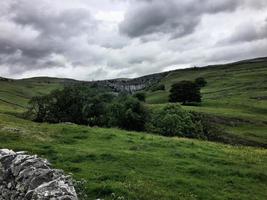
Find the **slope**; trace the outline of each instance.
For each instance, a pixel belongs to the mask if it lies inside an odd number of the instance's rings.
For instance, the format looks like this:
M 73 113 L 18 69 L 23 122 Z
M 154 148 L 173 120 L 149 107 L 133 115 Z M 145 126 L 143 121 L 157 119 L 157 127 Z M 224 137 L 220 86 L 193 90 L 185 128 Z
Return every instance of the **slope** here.
M 185 109 L 206 113 L 220 118 L 219 123 L 225 125 L 224 127 L 231 137 L 236 137 L 248 144 L 261 144 L 266 147 L 267 141 L 267 61 L 266 57 L 261 59 L 249 60 L 226 65 L 212 66 L 201 68 L 194 68 L 174 71 L 169 73 L 166 77 L 162 79 L 161 83 L 166 85 L 166 91 L 147 92 L 147 102 L 155 107 L 159 107 L 168 102 L 169 89 L 173 83 L 183 80 L 193 80 L 198 77 L 204 77 L 208 82 L 207 86 L 203 88 L 201 92 L 203 97 L 203 101 L 200 106 L 184 106 Z
M 135 199 L 144 200 L 148 199 L 169 200 L 194 200 L 198 199 L 213 200 L 236 199 L 245 200 L 255 199 L 262 200 L 267 198 L 267 173 L 267 150 L 245 147 L 236 147 L 220 144 L 195 140 L 178 138 L 167 138 L 143 133 L 129 132 L 115 129 L 92 128 L 83 126 L 64 124 L 53 125 L 35 123 L 21 119 L 9 114 L 0 113 L 0 148 L 8 148 L 18 151 L 25 150 L 42 156 L 49 159 L 56 168 L 62 168 L 67 172 L 73 174 L 76 179 L 86 179 L 85 190 L 89 199 Z
M 24 150 L 37 154 L 49 159 L 56 168 L 61 168 L 70 173 L 77 179 L 86 179 L 85 190 L 89 199 L 127 199 L 190 200 L 200 199 L 211 200 L 236 199 L 248 200 L 253 199 L 263 200 L 267 198 L 267 149 L 248 147 L 238 147 L 210 142 L 179 138 L 167 138 L 146 133 L 129 132 L 116 129 L 107 129 L 66 124 L 39 124 L 19 118 L 16 114 L 23 111 L 30 97 L 48 92 L 56 88 L 61 88 L 68 80 L 63 81 L 59 79 L 39 78 L 26 80 L 4 80 L 0 82 L 1 97 L 0 106 L 0 148 L 9 148 L 17 151 Z M 209 69 L 211 72 L 200 74 L 209 80 L 209 86 L 204 90 L 206 97 L 202 106 L 186 108 L 228 117 L 229 113 L 218 112 L 209 102 L 217 102 L 212 97 L 216 95 L 216 89 L 221 87 L 216 80 L 213 70 L 218 70 L 217 75 L 219 74 L 219 69 Z M 236 110 L 230 113 L 230 118 L 236 114 L 238 119 L 247 119 L 251 120 L 256 131 L 263 132 L 265 127 L 261 131 L 259 125 L 254 124 L 257 118 L 244 116 L 247 111 L 244 107 L 237 108 L 233 106 L 225 104 L 223 94 L 218 101 L 224 110 L 230 108 Z M 169 87 L 171 83 L 186 77 L 190 79 L 195 78 L 186 72 L 182 78 L 174 73 L 162 80 Z M 265 96 L 266 92 L 260 87 L 243 95 L 248 97 L 255 92 L 253 97 Z M 253 110 L 252 115 L 258 116 L 259 123 L 264 123 L 264 118 Z M 234 103 L 233 97 L 242 98 L 235 94 L 239 88 L 235 88 L 229 102 Z M 259 74 L 265 74 L 266 67 L 262 67 L 262 73 L 255 72 L 260 79 L 264 79 Z M 262 101 L 262 97 L 249 99 L 253 101 Z M 245 122 L 245 126 L 251 127 L 249 123 Z M 231 76 L 240 78 L 236 73 Z M 156 107 L 163 105 L 155 103 Z M 167 93 L 162 94 L 166 99 Z M 240 110 L 245 113 L 239 114 Z M 241 127 L 235 126 L 236 130 Z M 230 82 L 235 80 L 229 78 Z M 199 72 L 195 77 L 200 76 Z M 241 128 L 240 132 L 244 134 Z M 157 94 L 149 94 L 152 96 Z

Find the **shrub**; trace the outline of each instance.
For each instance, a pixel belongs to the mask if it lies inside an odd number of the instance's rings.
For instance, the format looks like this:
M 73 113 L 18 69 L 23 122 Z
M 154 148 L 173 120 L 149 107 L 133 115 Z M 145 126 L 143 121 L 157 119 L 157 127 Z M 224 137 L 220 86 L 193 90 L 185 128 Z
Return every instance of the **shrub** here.
M 192 138 L 202 139 L 217 140 L 218 138 L 217 134 L 221 132 L 217 126 L 214 123 L 210 122 L 208 117 L 202 114 L 194 112 L 190 112 L 183 110 L 181 106 L 177 104 L 171 104 L 153 112 L 151 115 L 150 119 L 146 126 L 147 131 L 157 133 L 161 135 L 168 136 L 178 136 Z
M 196 85 L 197 85 L 201 88 L 206 86 L 207 85 L 207 81 L 202 77 L 199 77 L 195 79 L 195 81 Z
M 121 128 L 128 130 L 143 131 L 145 128 L 146 121 L 148 116 L 148 112 L 144 106 L 141 102 L 134 98 L 128 97 L 123 97 L 118 100 L 112 104 L 110 109 L 111 111 L 111 116 L 110 121 L 111 119 L 111 125 L 120 127 Z
M 126 95 L 122 95 L 115 97 L 112 95 L 104 93 L 100 93 L 94 90 L 89 89 L 85 87 L 78 87 L 70 86 L 60 90 L 56 90 L 49 94 L 42 97 L 35 97 L 31 99 L 28 113 L 29 113 L 33 120 L 40 122 L 48 122 L 52 123 L 69 122 L 93 126 L 112 127 L 117 127 L 128 130 L 141 131 L 145 130 L 167 136 L 178 136 L 194 138 L 209 139 L 216 139 L 214 133 L 218 132 L 205 116 L 197 113 L 184 111 L 181 106 L 177 104 L 171 104 L 153 112 L 149 112 L 141 101 L 136 98 Z M 59 142 L 74 142 L 69 140 L 59 140 Z
M 161 134 L 161 135 L 170 136 L 185 136 L 190 135 L 192 131 L 193 123 L 190 114 L 186 111 L 182 109 L 180 105 L 168 105 L 163 108 L 154 112 L 151 117 L 150 123 L 148 125 L 149 132 L 150 131 Z
M 136 98 L 140 101 L 145 102 L 146 100 L 146 94 L 143 92 L 137 92 L 139 93 L 135 93 L 134 96 Z
M 56 90 L 47 95 L 39 97 L 34 97 L 31 99 L 29 109 L 27 114 L 31 117 L 32 120 L 39 122 L 59 123 L 62 122 L 70 122 L 78 124 L 84 124 L 93 126 L 95 125 L 100 126 L 104 126 L 107 122 L 106 114 L 107 110 L 107 102 L 111 102 L 113 97 L 109 95 L 100 93 L 91 88 L 80 86 L 69 86 L 61 90 Z
M 194 136 L 195 138 L 212 140 L 213 141 L 221 141 L 222 139 L 221 135 L 225 134 L 224 133 L 223 130 L 216 125 L 211 118 L 213 118 L 204 114 L 191 111 L 190 114 L 191 114 L 191 118 L 194 124 L 195 133 Z
M 177 83 L 176 83 L 171 86 L 170 94 L 169 99 L 170 102 L 180 102 L 183 104 L 185 104 L 195 102 L 201 102 L 201 98 L 200 89 L 194 82 L 188 81 L 182 81 Z

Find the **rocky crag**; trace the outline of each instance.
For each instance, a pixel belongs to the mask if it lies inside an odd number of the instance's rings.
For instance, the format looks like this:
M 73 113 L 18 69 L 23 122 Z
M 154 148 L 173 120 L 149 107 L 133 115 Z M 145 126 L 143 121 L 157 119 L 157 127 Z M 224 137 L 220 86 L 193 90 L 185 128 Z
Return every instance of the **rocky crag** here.
M 154 74 L 141 77 L 137 78 L 129 79 L 115 79 L 111 80 L 95 81 L 91 83 L 97 84 L 101 86 L 105 86 L 111 88 L 113 91 L 118 92 L 122 92 L 133 93 L 137 91 L 143 90 L 161 81 L 161 79 L 165 77 L 169 72 L 164 72 L 162 73 Z
M 65 176 L 62 170 L 52 169 L 48 161 L 40 158 L 35 155 L 29 155 L 24 152 L 15 152 L 11 150 L 3 149 L 0 152 L 0 200 L 78 200 L 75 190 L 70 177 L 69 176 Z

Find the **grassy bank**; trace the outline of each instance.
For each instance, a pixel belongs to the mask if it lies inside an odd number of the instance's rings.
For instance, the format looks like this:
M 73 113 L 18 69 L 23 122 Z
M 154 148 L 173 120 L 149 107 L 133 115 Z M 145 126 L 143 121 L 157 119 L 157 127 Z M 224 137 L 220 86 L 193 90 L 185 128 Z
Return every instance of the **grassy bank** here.
M 122 196 L 126 199 L 209 199 L 267 199 L 267 177 L 267 150 L 245 147 L 236 147 L 215 143 L 179 138 L 167 138 L 143 133 L 129 132 L 115 129 L 92 128 L 83 126 L 62 124 L 54 125 L 33 123 L 7 114 L 0 114 L 0 148 L 10 148 L 16 150 L 25 150 L 42 156 L 49 159 L 55 167 L 63 169 L 67 172 L 73 173 L 75 178 L 87 180 L 86 191 L 90 199 L 100 198 L 109 199 L 115 199 Z

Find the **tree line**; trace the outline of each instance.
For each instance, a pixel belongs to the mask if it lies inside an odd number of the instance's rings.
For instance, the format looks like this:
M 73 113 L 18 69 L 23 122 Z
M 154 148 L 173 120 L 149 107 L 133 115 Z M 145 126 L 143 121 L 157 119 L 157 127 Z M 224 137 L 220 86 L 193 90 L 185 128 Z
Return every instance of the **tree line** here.
M 149 108 L 145 103 L 145 97 L 144 93 L 137 93 L 132 96 L 125 94 L 117 94 L 99 90 L 98 88 L 78 85 L 71 86 L 68 86 L 61 90 L 57 90 L 53 91 L 49 94 L 32 98 L 29 104 L 29 108 L 26 115 L 32 120 L 37 122 L 60 123 L 69 122 L 83 125 L 105 127 L 116 127 L 127 130 L 142 131 L 151 132 L 167 136 L 179 136 L 195 138 L 209 139 L 212 135 L 213 126 L 202 115 L 184 110 L 180 105 L 174 104 L 166 105 L 160 108 L 154 109 Z

